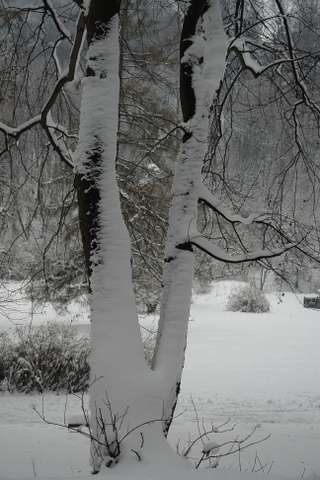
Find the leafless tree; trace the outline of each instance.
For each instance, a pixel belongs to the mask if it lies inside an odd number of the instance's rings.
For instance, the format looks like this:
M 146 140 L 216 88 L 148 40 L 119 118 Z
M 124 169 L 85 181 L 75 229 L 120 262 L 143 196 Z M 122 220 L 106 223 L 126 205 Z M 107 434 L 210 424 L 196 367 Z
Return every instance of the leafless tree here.
M 272 92 L 272 103 L 281 105 L 278 112 L 285 120 L 286 129 L 294 131 L 287 160 L 282 167 L 283 179 L 288 178 L 298 159 L 302 158 L 315 186 L 316 171 L 305 146 L 313 140 L 302 134 L 307 114 L 315 121 L 319 112 L 316 95 L 307 85 L 316 68 L 315 51 L 300 53 L 294 36 L 302 16 L 285 8 L 281 1 L 265 2 L 239 0 L 225 3 L 221 11 L 218 0 L 193 0 L 176 8 L 169 2 L 162 3 L 175 15 L 179 14 L 181 26 L 180 53 L 180 88 L 183 140 L 175 166 L 165 259 L 160 319 L 152 369 L 147 366 L 144 358 L 131 275 L 131 254 L 128 230 L 122 215 L 117 177 L 125 150 L 118 149 L 120 86 L 119 68 L 120 60 L 119 26 L 121 18 L 121 0 L 102 0 L 54 2 L 47 0 L 25 7 L 16 0 L 13 7 L 2 0 L 2 18 L 6 27 L 3 40 L 6 51 L 4 72 L 9 75 L 5 89 L 13 92 L 7 104 L 10 114 L 0 120 L 4 156 L 16 146 L 26 133 L 33 129 L 41 129 L 46 136 L 46 147 L 58 156 L 64 165 L 73 169 L 79 209 L 79 219 L 86 269 L 91 289 L 92 348 L 91 363 L 93 382 L 90 391 L 92 446 L 92 463 L 95 473 L 103 466 L 126 459 L 142 460 L 147 457 L 156 465 L 166 460 L 178 463 L 165 439 L 172 420 L 179 392 L 184 359 L 191 296 L 195 249 L 199 249 L 220 262 L 266 262 L 295 248 L 315 259 L 319 246 L 307 250 L 303 244 L 316 231 L 301 223 L 290 224 L 289 215 L 284 216 L 281 211 L 272 219 L 271 211 L 253 212 L 246 203 L 231 201 L 230 191 L 245 190 L 240 200 L 250 198 L 245 182 L 230 182 L 227 176 L 228 158 L 232 141 L 234 116 L 227 107 L 239 97 L 242 111 L 246 95 L 250 98 L 247 115 L 253 111 L 255 96 L 263 92 L 262 104 L 269 85 Z M 113 450 L 114 424 L 109 421 L 110 408 L 125 415 L 127 435 L 123 435 L 122 448 Z M 221 228 L 216 243 L 208 237 L 199 220 L 199 205 L 212 213 L 212 218 Z M 82 81 L 80 119 L 74 119 L 77 109 L 73 100 L 77 93 L 81 57 L 85 53 L 86 57 Z M 148 140 L 154 129 L 158 138 L 160 128 L 157 123 L 149 130 L 146 153 L 154 154 Z M 30 66 L 37 61 L 41 66 L 40 75 L 30 75 Z M 247 119 L 239 114 L 237 122 L 245 132 Z M 108 440 L 108 452 L 100 452 L 101 438 Z M 266 84 L 254 84 L 253 80 L 266 76 Z M 14 55 L 8 56 L 8 46 L 14 46 Z M 260 169 L 261 165 L 252 159 L 253 168 Z M 62 114 L 61 104 L 71 115 Z M 254 176 L 250 183 L 256 189 Z

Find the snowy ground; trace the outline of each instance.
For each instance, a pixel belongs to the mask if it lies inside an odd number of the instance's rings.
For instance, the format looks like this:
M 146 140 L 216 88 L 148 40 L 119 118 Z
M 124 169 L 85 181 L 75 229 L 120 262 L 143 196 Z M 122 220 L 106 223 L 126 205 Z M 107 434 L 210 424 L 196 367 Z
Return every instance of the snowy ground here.
M 246 472 L 259 469 L 259 461 L 264 467 L 264 473 L 271 467 L 271 473 L 299 478 L 320 477 L 320 311 L 304 309 L 297 297 L 288 293 L 279 300 L 279 295 L 271 295 L 272 311 L 267 314 L 230 313 L 225 310 L 229 284 L 220 283 L 209 295 L 196 297 L 192 307 L 187 354 L 181 394 L 177 412 L 181 414 L 175 419 L 171 430 L 170 441 L 174 447 L 179 443 L 180 451 L 190 439 L 197 436 L 197 415 L 201 426 L 219 425 L 231 418 L 227 428 L 237 423 L 233 431 L 222 434 L 216 434 L 210 438 L 218 443 L 244 437 L 255 431 L 249 442 L 257 441 L 271 434 L 269 439 L 242 452 L 240 456 L 228 457 L 220 461 L 220 466 L 229 468 L 194 473 L 190 476 L 166 473 L 166 479 L 200 479 L 216 478 L 227 480 L 246 479 L 250 477 Z M 85 438 L 59 427 L 45 425 L 29 405 L 36 404 L 39 410 L 43 410 L 49 420 L 63 423 L 65 411 L 72 412 L 80 410 L 80 400 L 73 396 L 47 394 L 43 397 L 38 395 L 5 395 L 0 395 L 0 478 L 57 477 L 71 477 L 88 475 L 90 471 L 88 464 L 88 443 Z M 35 322 L 51 318 L 54 313 L 47 311 L 45 317 L 39 315 L 34 318 Z M 0 324 L 0 331 L 11 326 L 3 315 Z M 79 311 L 72 314 L 81 322 L 87 318 Z M 24 304 L 25 317 L 30 311 L 30 305 Z M 146 317 L 141 323 L 149 326 L 151 319 Z M 111 479 L 123 480 L 119 475 Z

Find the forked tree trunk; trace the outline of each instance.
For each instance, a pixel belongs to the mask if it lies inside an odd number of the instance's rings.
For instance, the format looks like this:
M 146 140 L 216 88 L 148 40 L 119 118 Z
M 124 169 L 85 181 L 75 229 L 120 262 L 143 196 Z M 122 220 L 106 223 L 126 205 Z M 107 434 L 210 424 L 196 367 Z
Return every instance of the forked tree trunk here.
M 91 0 L 87 13 L 88 52 L 87 57 L 87 75 L 83 83 L 79 141 L 77 153 L 76 183 L 79 202 L 79 217 L 91 290 L 91 363 L 92 383 L 90 390 L 91 431 L 93 438 L 91 452 L 93 469 L 97 473 L 103 464 L 110 466 L 124 457 L 138 465 L 146 456 L 156 465 L 180 462 L 165 440 L 163 433 L 163 425 L 166 434 L 171 421 L 179 390 L 184 359 L 193 273 L 193 254 L 188 234 L 197 218 L 198 186 L 201 181 L 201 167 L 206 147 L 209 107 L 211 90 L 200 88 L 200 95 L 194 81 L 201 82 L 205 69 L 188 61 L 186 74 L 193 82 L 185 85 L 187 93 L 182 93 L 182 98 L 193 92 L 191 108 L 185 116 L 185 120 L 190 120 L 190 133 L 185 137 L 177 165 L 173 191 L 173 200 L 170 217 L 161 318 L 153 371 L 145 363 L 132 286 L 129 236 L 121 214 L 115 164 L 116 158 L 119 92 L 119 58 L 118 19 L 120 0 Z M 204 12 L 212 12 L 205 26 L 213 20 L 219 42 L 223 31 L 220 20 L 216 21 L 212 16 L 219 15 L 218 0 L 214 0 L 214 7 L 207 7 L 207 1 L 191 1 L 182 43 L 182 56 L 192 47 L 193 41 L 186 41 L 196 30 L 197 22 Z
M 91 449 L 91 462 L 95 473 L 105 465 L 110 466 L 124 458 L 136 464 L 145 457 L 153 458 L 153 463 L 163 462 L 162 456 L 166 452 L 167 461 L 172 457 L 174 462 L 179 461 L 165 440 L 162 430 L 164 395 L 163 385 L 145 362 L 131 278 L 131 260 L 129 236 L 121 214 L 115 164 L 116 158 L 119 93 L 119 40 L 118 23 L 119 1 L 108 0 L 108 8 L 100 8 L 106 4 L 100 0 L 92 0 L 87 13 L 88 48 L 87 61 L 87 75 L 84 79 L 76 173 L 76 184 L 79 202 L 79 217 L 91 289 L 91 349 L 90 426 L 93 439 Z

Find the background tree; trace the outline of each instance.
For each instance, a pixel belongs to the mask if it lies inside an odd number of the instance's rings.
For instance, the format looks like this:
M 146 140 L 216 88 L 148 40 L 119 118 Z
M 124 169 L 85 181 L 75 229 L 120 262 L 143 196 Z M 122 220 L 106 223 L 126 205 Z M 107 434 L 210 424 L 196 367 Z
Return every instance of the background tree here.
M 288 259 L 285 280 L 294 288 L 306 289 L 307 273 L 313 258 L 317 257 L 318 247 L 317 235 L 318 227 L 317 217 L 319 168 L 317 162 L 317 92 L 320 88 L 316 79 L 318 48 L 314 38 L 317 34 L 318 15 L 314 4 L 309 4 L 302 15 L 298 7 L 288 4 L 288 16 L 277 15 L 283 10 L 280 2 L 270 3 L 262 7 L 258 2 L 250 3 L 238 2 L 224 5 L 226 25 L 231 35 L 239 35 L 244 30 L 247 37 L 243 55 L 231 44 L 228 66 L 215 106 L 210 149 L 204 169 L 207 185 L 237 211 L 250 212 L 254 208 L 271 216 L 275 226 L 305 238 L 305 242 L 299 246 L 310 255 L 301 257 L 298 248 L 286 255 Z M 210 221 L 210 212 L 206 211 L 207 233 L 224 245 L 228 243 L 229 247 L 237 243 L 237 238 L 222 219 L 214 222 L 214 230 Z M 263 269 L 272 269 L 281 277 L 283 273 L 283 263 L 262 261 Z M 231 269 L 231 275 L 243 275 L 243 266 Z M 253 275 L 258 266 L 249 264 L 245 275 Z M 266 232 L 263 226 L 257 238 L 263 243 Z M 235 19 L 241 13 L 239 23 L 229 21 L 234 11 Z M 300 264 L 299 273 L 300 282 L 296 282 L 296 264 Z M 289 62 L 292 57 L 300 59 L 293 64 Z M 217 264 L 216 275 L 222 269 Z M 281 63 L 284 56 L 287 62 Z M 265 69 L 260 65 L 271 66 Z M 222 273 L 227 274 L 225 267 Z M 310 22 L 311 16 L 315 23 Z M 306 74 L 308 78 L 304 84 Z
M 178 152 L 180 135 L 177 113 L 179 109 L 177 100 L 179 63 L 178 65 L 179 17 L 172 8 L 149 0 L 134 2 L 128 0 L 121 3 L 121 13 L 120 47 L 121 51 L 120 70 L 120 101 L 117 170 L 121 194 L 122 211 L 131 237 L 134 288 L 139 305 L 150 311 L 155 309 L 159 301 L 161 290 L 163 252 L 167 226 L 168 209 L 173 171 L 173 161 Z

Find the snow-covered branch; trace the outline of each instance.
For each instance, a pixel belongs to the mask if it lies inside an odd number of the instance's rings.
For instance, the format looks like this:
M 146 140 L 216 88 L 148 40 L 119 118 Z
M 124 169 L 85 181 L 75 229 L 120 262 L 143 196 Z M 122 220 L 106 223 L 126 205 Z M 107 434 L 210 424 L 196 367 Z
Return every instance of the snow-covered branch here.
M 229 47 L 229 51 L 235 52 L 238 57 L 243 70 L 249 70 L 256 78 L 260 75 L 265 68 L 255 59 L 247 48 L 246 44 L 246 40 L 243 38 L 237 38 L 232 40 Z
M 189 238 L 191 243 L 212 257 L 229 263 L 238 263 L 252 261 L 256 261 L 267 258 L 271 258 L 282 255 L 284 253 L 288 250 L 297 246 L 297 243 L 291 243 L 281 231 L 274 227 L 268 220 L 270 219 L 269 215 L 259 215 L 254 213 L 245 218 L 239 214 L 232 214 L 226 209 L 219 198 L 214 195 L 202 184 L 199 188 L 199 201 L 203 203 L 212 210 L 232 224 L 237 224 L 250 225 L 255 223 L 264 225 L 266 228 L 270 227 L 276 231 L 287 242 L 283 247 L 277 248 L 271 248 L 260 250 L 253 252 L 244 252 L 243 254 L 234 256 L 227 253 L 218 247 L 197 231 L 189 232 Z
M 0 130 L 7 136 L 11 137 L 17 141 L 22 133 L 30 129 L 35 125 L 40 124 L 46 133 L 54 149 L 59 155 L 62 161 L 69 166 L 73 167 L 72 153 L 66 149 L 63 143 L 59 139 L 55 132 L 61 130 L 61 126 L 59 126 L 52 120 L 51 109 L 55 104 L 58 97 L 66 84 L 73 81 L 77 68 L 84 37 L 85 25 L 84 13 L 80 12 L 77 23 L 76 29 L 76 33 L 69 59 L 69 63 L 68 67 L 59 77 L 50 94 L 40 112 L 40 113 L 17 127 L 11 127 L 0 121 Z M 51 4 L 47 2 L 48 8 Z M 63 33 L 67 36 L 67 31 Z M 68 38 L 71 38 L 68 33 Z
M 202 184 L 199 189 L 199 201 L 202 202 L 206 205 L 211 209 L 215 211 L 220 215 L 227 220 L 232 223 L 241 223 L 246 225 L 250 225 L 255 221 L 264 221 L 269 217 L 265 215 L 252 214 L 247 217 L 243 217 L 242 215 L 238 214 L 232 214 L 223 206 L 222 201 L 215 196 Z
M 41 115 L 37 115 L 26 122 L 16 127 L 11 127 L 2 122 L 0 122 L 0 131 L 1 131 L 7 136 L 13 137 L 16 140 L 18 140 L 21 134 L 35 125 L 41 122 Z
M 259 250 L 254 252 L 246 252 L 242 254 L 234 255 L 234 256 L 227 253 L 216 245 L 211 242 L 198 232 L 190 235 L 190 243 L 209 255 L 213 258 L 224 262 L 231 263 L 239 263 L 255 261 L 267 258 L 271 258 L 276 257 L 281 255 L 297 245 L 293 243 L 289 243 L 282 247 L 276 248 L 271 248 L 263 250 Z
M 76 30 L 76 34 L 72 49 L 70 54 L 69 61 L 68 69 L 64 71 L 57 81 L 50 96 L 47 101 L 42 110 L 42 118 L 46 118 L 47 114 L 54 104 L 56 100 L 58 95 L 62 90 L 65 84 L 72 81 L 74 79 L 76 70 L 78 63 L 84 36 L 85 26 L 84 12 L 81 12 L 78 18 L 77 26 Z
M 45 8 L 49 13 L 54 22 L 57 29 L 63 37 L 68 39 L 71 44 L 72 38 L 71 33 L 67 30 L 63 23 L 60 20 L 56 13 L 56 11 L 51 2 L 51 0 L 43 0 Z
M 253 75 L 256 78 L 260 76 L 270 69 L 276 67 L 285 63 L 290 63 L 294 65 L 294 62 L 301 60 L 307 57 L 307 55 L 299 56 L 298 58 L 294 57 L 287 58 L 283 57 L 276 60 L 266 65 L 261 65 L 254 57 L 252 53 L 247 46 L 247 45 L 252 43 L 250 41 L 244 38 L 236 38 L 238 39 L 233 39 L 230 45 L 229 50 L 234 52 L 238 57 L 243 70 L 249 70 Z

